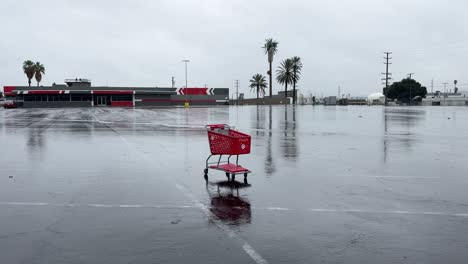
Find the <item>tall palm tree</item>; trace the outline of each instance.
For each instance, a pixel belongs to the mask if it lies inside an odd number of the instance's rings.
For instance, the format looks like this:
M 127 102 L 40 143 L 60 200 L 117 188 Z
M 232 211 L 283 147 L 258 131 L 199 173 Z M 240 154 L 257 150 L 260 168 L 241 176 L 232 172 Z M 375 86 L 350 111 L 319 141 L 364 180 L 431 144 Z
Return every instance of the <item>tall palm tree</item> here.
M 291 58 L 293 65 L 293 104 L 296 104 L 296 83 L 299 81 L 302 68 L 303 65 L 302 64 L 301 58 L 297 56 L 295 56 Z
M 266 38 L 263 48 L 266 54 L 268 55 L 269 69 L 268 73 L 269 77 L 269 96 L 272 97 L 272 64 L 274 55 L 277 53 L 277 47 L 279 43 L 271 38 L 267 39 Z
M 31 85 L 31 80 L 34 76 L 35 70 L 34 71 L 35 66 L 33 62 L 31 60 L 27 60 L 23 62 L 23 71 L 26 75 L 28 79 L 28 83 L 30 87 Z
M 277 80 L 280 84 L 284 84 L 285 86 L 285 98 L 287 98 L 287 88 L 288 84 L 292 84 L 293 82 L 294 77 L 293 72 L 293 62 L 291 59 L 287 59 L 283 61 L 282 61 L 277 71 Z
M 250 86 L 249 86 L 252 90 L 256 90 L 257 102 L 258 104 L 259 94 L 261 91 L 264 95 L 265 94 L 265 90 L 267 87 L 266 77 L 260 74 L 254 74 L 250 80 Z
M 45 74 L 45 68 L 40 62 L 36 62 L 36 65 L 35 63 L 34 68 L 35 78 L 37 82 L 37 86 L 38 86 L 42 79 L 42 74 Z

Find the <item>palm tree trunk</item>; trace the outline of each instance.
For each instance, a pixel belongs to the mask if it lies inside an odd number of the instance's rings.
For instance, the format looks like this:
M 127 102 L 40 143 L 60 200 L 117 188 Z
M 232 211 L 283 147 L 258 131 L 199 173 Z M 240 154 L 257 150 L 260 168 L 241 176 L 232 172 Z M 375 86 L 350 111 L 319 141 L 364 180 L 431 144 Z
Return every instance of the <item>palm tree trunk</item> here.
M 31 84 L 31 79 L 28 78 L 28 85 L 30 88 Z
M 285 97 L 287 100 L 288 95 L 287 97 L 287 84 L 289 83 L 285 82 Z
M 294 65 L 294 70 L 293 85 L 293 105 L 297 104 L 296 103 L 296 65 Z
M 257 99 L 256 102 L 257 100 L 257 104 L 258 106 L 259 92 L 259 84 L 257 84 L 257 92 L 256 90 L 257 94 Z
M 270 62 L 269 65 L 269 93 L 271 99 L 272 97 L 272 62 Z
M 39 87 L 39 81 L 37 81 L 37 87 Z
M 295 85 L 296 87 L 296 82 L 297 81 L 293 80 L 293 102 L 294 106 L 296 103 L 296 90 Z

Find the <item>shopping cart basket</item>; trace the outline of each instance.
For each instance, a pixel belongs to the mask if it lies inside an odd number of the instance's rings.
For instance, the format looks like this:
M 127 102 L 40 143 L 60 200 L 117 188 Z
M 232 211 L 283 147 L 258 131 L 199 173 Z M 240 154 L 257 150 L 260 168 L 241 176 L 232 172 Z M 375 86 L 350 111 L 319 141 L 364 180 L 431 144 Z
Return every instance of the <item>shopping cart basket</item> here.
M 229 181 L 235 181 L 235 176 L 239 174 L 244 174 L 244 183 L 247 184 L 247 175 L 252 172 L 238 164 L 239 155 L 248 154 L 250 153 L 251 141 L 251 136 L 235 130 L 227 124 L 214 124 L 206 126 L 211 154 L 206 160 L 206 166 L 204 172 L 204 176 L 205 180 L 208 180 L 208 170 L 211 169 L 224 171 Z M 236 157 L 236 162 L 231 164 L 230 158 L 235 155 Z M 213 162 L 209 160 L 214 156 L 219 156 L 217 161 Z M 228 156 L 226 160 L 222 160 L 222 155 Z

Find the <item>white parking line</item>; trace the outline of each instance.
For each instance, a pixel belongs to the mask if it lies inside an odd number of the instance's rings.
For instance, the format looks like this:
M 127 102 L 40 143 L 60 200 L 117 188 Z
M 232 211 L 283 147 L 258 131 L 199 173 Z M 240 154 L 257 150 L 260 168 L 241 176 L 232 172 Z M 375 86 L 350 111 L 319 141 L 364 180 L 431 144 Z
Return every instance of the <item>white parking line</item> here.
M 0 206 L 39 206 L 62 207 L 82 207 L 105 208 L 130 208 L 171 209 L 200 209 L 207 214 L 211 214 L 208 206 L 199 202 L 193 195 L 188 194 L 193 200 L 193 204 L 187 205 L 156 205 L 134 204 L 106 204 L 84 203 L 61 203 L 39 202 L 0 202 Z M 468 213 L 454 213 L 431 211 L 416 211 L 394 210 L 375 210 L 353 209 L 342 209 L 320 208 L 305 208 L 301 209 L 280 207 L 250 207 L 254 210 L 269 211 L 289 211 L 304 212 L 327 213 L 353 213 L 376 214 L 416 215 L 442 216 L 457 217 L 461 217 L 465 218 L 468 217 Z M 222 229 L 226 229 L 230 237 L 236 238 L 237 235 L 230 234 L 233 232 L 228 226 L 220 228 Z M 176 187 L 181 191 L 186 191 L 187 189 L 181 185 L 177 184 Z M 230 207 L 233 209 L 242 209 L 242 207 Z M 223 225 L 220 221 L 218 224 Z
M 385 178 L 392 179 L 443 179 L 452 178 L 450 177 L 430 176 L 422 176 L 402 175 L 362 175 L 356 174 L 358 175 L 338 175 L 338 177 L 344 177 L 355 178 L 359 177 L 372 178 L 380 178 L 387 179 Z
M 0 207 L 1 205 L 8 206 L 39 206 L 62 207 L 83 207 L 106 208 L 142 208 L 165 209 L 188 209 L 192 208 L 193 209 L 199 207 L 192 205 L 154 205 L 132 204 L 105 204 L 83 203 L 60 203 L 38 202 L 0 202 Z
M 211 219 L 217 227 L 225 232 L 229 237 L 234 239 L 240 242 L 244 251 L 258 264 L 266 264 L 268 263 L 249 243 L 243 239 L 231 228 L 215 218 Z M 182 185 L 176 184 L 177 189 L 178 189 L 183 193 L 191 200 L 193 201 L 196 206 L 204 212 L 207 217 L 210 217 L 212 213 L 210 211 L 208 207 L 197 200 L 195 196 L 186 188 Z
M 391 178 L 400 179 L 440 179 L 443 177 L 439 177 L 421 176 L 369 176 L 367 177 L 374 178 L 386 178 L 393 179 Z

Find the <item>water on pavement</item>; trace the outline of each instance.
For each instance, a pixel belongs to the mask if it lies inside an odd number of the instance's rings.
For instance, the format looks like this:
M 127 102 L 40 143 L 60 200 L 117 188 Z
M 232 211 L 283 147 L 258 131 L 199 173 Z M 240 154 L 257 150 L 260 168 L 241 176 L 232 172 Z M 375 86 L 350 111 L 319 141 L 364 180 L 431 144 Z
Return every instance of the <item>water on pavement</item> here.
M 466 151 L 468 147 L 468 107 L 413 107 L 407 108 L 311 106 L 236 106 L 207 108 L 150 108 L 12 109 L 0 111 L 0 143 L 2 150 L 0 162 L 0 263 L 442 263 L 465 263 L 468 258 L 468 184 Z M 239 162 L 254 172 L 248 177 L 249 185 L 238 184 L 231 189 L 223 172 L 209 170 L 208 183 L 202 178 L 206 157 L 210 155 L 205 124 L 227 123 L 252 136 L 252 154 L 241 156 Z

